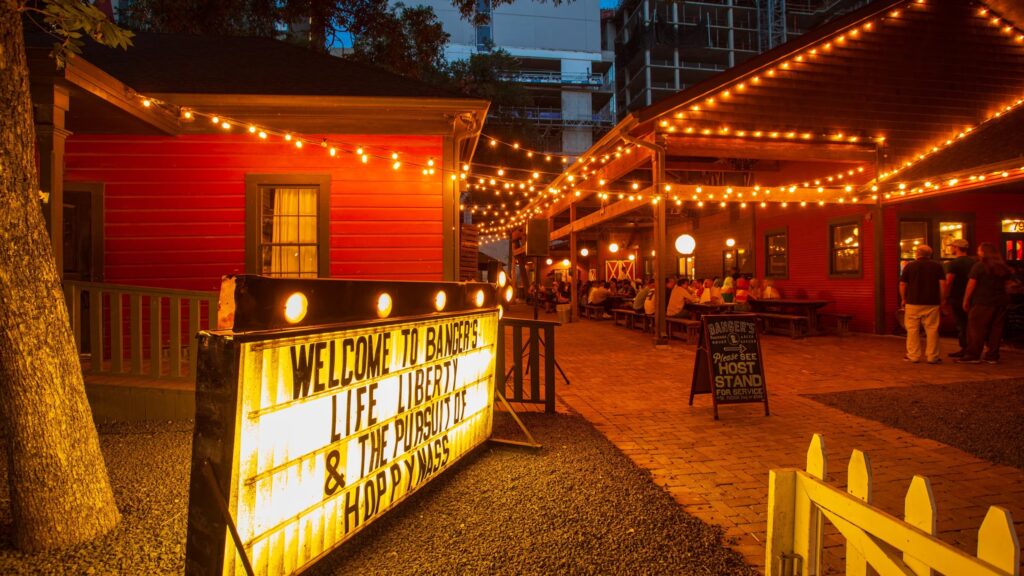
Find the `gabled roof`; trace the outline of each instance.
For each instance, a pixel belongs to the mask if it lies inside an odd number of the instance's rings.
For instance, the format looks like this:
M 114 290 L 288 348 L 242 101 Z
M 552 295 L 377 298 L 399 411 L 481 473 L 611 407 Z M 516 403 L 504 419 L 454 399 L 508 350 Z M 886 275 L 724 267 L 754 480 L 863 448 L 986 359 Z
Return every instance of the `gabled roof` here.
M 378 97 L 464 98 L 465 96 L 443 90 L 417 80 L 400 76 L 379 68 L 319 53 L 284 42 L 266 38 L 234 36 L 211 36 L 147 33 L 135 34 L 132 46 L 126 50 L 110 48 L 88 42 L 83 51 L 83 58 L 141 93 L 239 94 Z M 50 47 L 53 40 L 26 28 L 26 43 L 32 46 Z
M 1024 108 L 1017 108 L 993 121 L 906 169 L 894 177 L 893 181 L 906 182 L 914 182 L 967 172 L 980 172 L 994 166 L 1006 165 L 1017 167 L 1024 165 Z
M 992 113 L 1024 94 L 1024 42 L 1018 39 L 1019 30 L 1004 31 L 1006 20 L 993 21 L 992 13 L 981 4 L 964 0 L 882 1 L 869 5 L 730 70 L 635 113 L 640 126 L 666 118 L 700 127 L 739 129 L 834 135 L 836 140 L 884 138 L 884 166 L 896 167 L 939 142 L 985 120 Z

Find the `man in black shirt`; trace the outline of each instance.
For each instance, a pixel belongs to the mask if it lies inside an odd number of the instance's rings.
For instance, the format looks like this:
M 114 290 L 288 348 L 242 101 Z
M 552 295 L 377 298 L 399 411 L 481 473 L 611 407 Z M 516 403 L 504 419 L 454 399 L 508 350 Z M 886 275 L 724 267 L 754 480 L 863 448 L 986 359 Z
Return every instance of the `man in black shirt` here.
M 942 265 L 932 259 L 932 249 L 926 245 L 918 245 L 915 249 L 916 259 L 905 266 L 901 275 L 899 289 L 901 300 L 905 310 L 905 325 L 907 332 L 907 349 L 906 360 L 916 363 L 921 360 L 920 330 L 923 323 L 926 336 L 926 355 L 928 364 L 941 364 L 939 344 L 940 307 L 945 283 L 945 272 Z
M 946 287 L 945 299 L 955 320 L 960 350 L 948 355 L 957 358 L 962 357 L 967 346 L 968 321 L 967 314 L 962 305 L 969 275 L 975 263 L 974 259 L 968 256 L 968 242 L 963 239 L 954 239 L 947 245 L 953 249 L 955 257 L 945 263 L 946 280 L 945 289 Z

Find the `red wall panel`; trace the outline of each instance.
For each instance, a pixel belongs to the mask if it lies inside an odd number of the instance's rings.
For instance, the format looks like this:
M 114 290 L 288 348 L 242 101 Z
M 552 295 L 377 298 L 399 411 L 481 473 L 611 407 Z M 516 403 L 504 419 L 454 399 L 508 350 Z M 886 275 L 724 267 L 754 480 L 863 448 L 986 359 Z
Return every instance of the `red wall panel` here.
M 898 240 L 900 219 L 933 218 L 944 218 L 950 221 L 956 221 L 964 217 L 973 221 L 970 255 L 974 256 L 977 245 L 982 242 L 992 242 L 998 246 L 1001 240 L 1001 222 L 1003 218 L 1024 218 L 1024 185 L 1010 185 L 996 188 L 903 202 L 887 206 L 885 216 L 885 272 L 887 291 L 885 300 L 887 324 L 886 331 L 891 332 L 895 326 L 895 314 L 898 304 L 898 287 L 899 257 Z M 940 248 L 932 246 L 937 252 Z
M 330 244 L 332 277 L 435 280 L 442 277 L 442 172 L 424 176 L 420 167 L 431 157 L 441 165 L 442 138 L 426 136 L 327 136 L 333 141 L 353 142 L 378 155 L 384 149 L 398 152 L 405 164 L 398 170 L 392 169 L 390 160 L 372 158 L 365 165 L 353 154 L 340 153 L 333 159 L 321 148 L 308 145 L 301 150 L 282 142 L 260 141 L 243 134 L 167 137 L 103 136 L 70 136 L 66 147 L 66 180 L 105 184 L 105 282 L 207 290 L 216 289 L 221 275 L 244 272 L 245 253 L 245 176 L 254 173 L 331 174 Z
M 766 231 L 785 227 L 788 231 L 789 267 L 788 279 L 775 281 L 783 296 L 789 298 L 822 299 L 835 301 L 823 310 L 854 315 L 851 329 L 868 332 L 874 331 L 873 223 L 865 218 L 869 211 L 868 207 L 855 205 L 800 206 L 792 204 L 785 208 L 770 203 L 766 208 L 756 208 L 756 250 L 755 254 L 757 277 L 764 278 L 764 235 Z M 832 219 L 855 217 L 860 222 L 861 275 L 854 278 L 831 278 L 829 272 L 829 227 Z

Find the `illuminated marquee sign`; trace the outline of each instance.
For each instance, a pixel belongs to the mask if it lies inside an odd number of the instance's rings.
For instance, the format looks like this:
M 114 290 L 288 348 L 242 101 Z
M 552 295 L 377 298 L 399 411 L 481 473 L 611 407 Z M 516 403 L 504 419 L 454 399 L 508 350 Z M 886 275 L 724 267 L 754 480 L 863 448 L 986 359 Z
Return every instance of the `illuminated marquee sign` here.
M 1002 222 L 1002 231 L 1005 233 L 1020 233 L 1024 232 L 1024 220 L 1020 219 L 1004 219 Z
M 197 406 L 186 565 L 186 574 L 246 574 L 242 558 L 212 489 L 202 476 L 208 459 L 227 509 L 236 524 L 238 537 L 255 574 L 290 574 L 309 566 L 488 438 L 492 422 L 495 346 L 499 317 L 494 287 L 486 284 L 305 281 L 241 277 L 233 288 L 235 297 L 233 329 L 201 335 Z M 276 323 L 274 310 L 294 316 L 294 293 L 308 294 L 298 327 L 247 331 L 238 329 Z M 349 319 L 364 301 L 370 320 L 317 324 L 325 319 Z M 381 319 L 381 294 L 387 294 L 387 311 L 421 312 Z M 342 305 L 328 295 L 347 293 L 355 298 Z

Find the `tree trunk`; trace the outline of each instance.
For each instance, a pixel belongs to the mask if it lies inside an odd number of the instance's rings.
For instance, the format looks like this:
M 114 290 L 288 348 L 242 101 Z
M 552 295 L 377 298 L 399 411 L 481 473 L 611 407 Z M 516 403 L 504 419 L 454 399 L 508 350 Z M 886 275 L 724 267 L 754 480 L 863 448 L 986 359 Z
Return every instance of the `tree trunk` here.
M 15 0 L 0 0 L 0 227 L 0 416 L 6 437 L 10 496 L 18 548 L 29 552 L 71 545 L 104 534 L 117 524 L 119 517 L 87 398 L 59 278 L 39 202 L 34 150 L 35 141 L 26 54 L 23 40 L 21 17 Z

